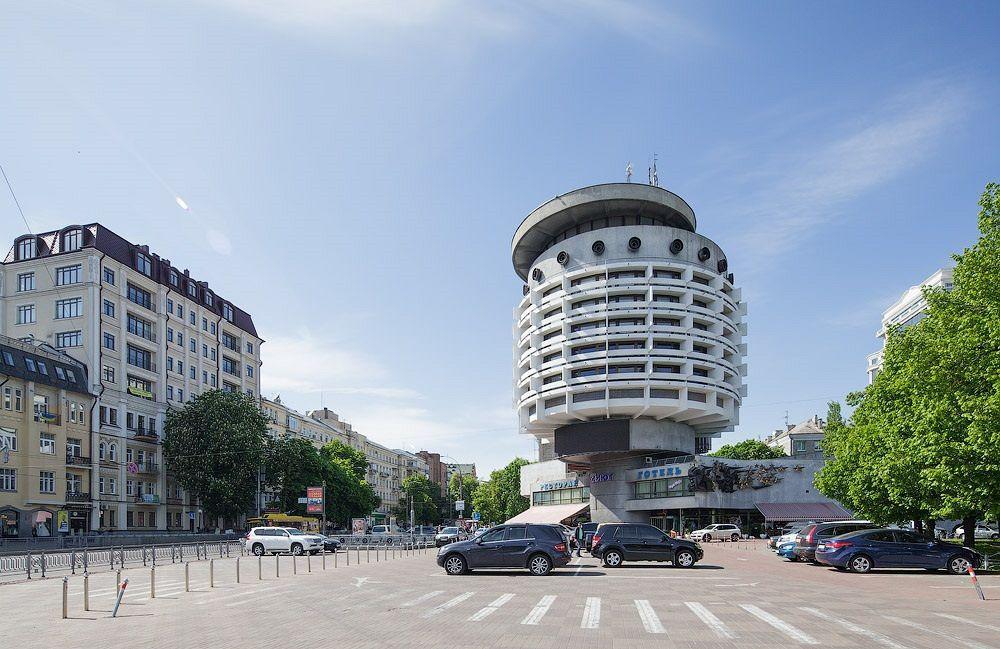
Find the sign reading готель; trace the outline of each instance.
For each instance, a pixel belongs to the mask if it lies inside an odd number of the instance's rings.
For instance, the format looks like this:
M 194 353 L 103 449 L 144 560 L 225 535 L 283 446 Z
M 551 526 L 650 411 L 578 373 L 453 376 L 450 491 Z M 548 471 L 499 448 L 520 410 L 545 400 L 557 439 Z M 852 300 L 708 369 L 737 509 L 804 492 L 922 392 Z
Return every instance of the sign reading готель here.
M 676 477 L 685 475 L 687 468 L 686 466 L 670 466 L 666 467 L 646 468 L 635 470 L 633 481 L 672 477 Z

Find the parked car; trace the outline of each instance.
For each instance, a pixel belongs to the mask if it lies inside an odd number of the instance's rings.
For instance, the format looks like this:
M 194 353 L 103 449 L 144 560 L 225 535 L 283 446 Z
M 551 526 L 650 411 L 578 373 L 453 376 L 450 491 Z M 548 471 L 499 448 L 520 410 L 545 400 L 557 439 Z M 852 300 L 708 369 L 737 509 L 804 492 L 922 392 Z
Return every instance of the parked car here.
M 795 553 L 799 560 L 816 562 L 815 553 L 819 543 L 836 536 L 866 529 L 872 529 L 877 527 L 869 521 L 838 521 L 834 522 L 817 523 L 807 526 L 800 531 L 796 544 Z
M 861 530 L 821 541 L 816 549 L 815 556 L 819 563 L 858 573 L 866 573 L 875 568 L 923 568 L 929 570 L 945 569 L 954 574 L 965 574 L 969 567 L 977 568 L 981 565 L 982 557 L 979 553 L 959 545 L 938 540 L 929 540 L 917 533 L 906 530 L 885 528 Z
M 669 561 L 675 566 L 690 568 L 703 557 L 703 552 L 699 544 L 693 541 L 679 538 L 673 538 L 652 525 L 635 523 L 610 523 L 599 525 L 593 536 L 591 553 L 600 558 L 606 567 L 617 567 L 626 561 Z
M 691 540 L 698 542 L 710 542 L 714 540 L 731 541 L 736 541 L 740 539 L 742 535 L 740 528 L 734 524 L 723 524 L 712 524 L 704 528 L 693 531 L 690 535 Z
M 981 540 L 991 539 L 993 540 L 1000 539 L 1000 531 L 986 524 L 978 523 L 976 526 L 974 533 L 974 539 Z M 957 538 L 964 538 L 964 527 L 957 527 L 953 535 Z
M 435 536 L 437 532 L 433 526 L 414 526 L 412 533 L 417 536 Z
M 339 550 L 340 546 L 340 541 L 329 536 L 316 534 L 321 538 L 322 545 L 322 549 L 328 552 L 335 552 Z
M 467 539 L 467 537 L 463 531 L 458 526 L 444 527 L 439 533 L 435 535 L 435 544 L 437 548 L 448 544 Z
M 546 575 L 554 568 L 564 566 L 571 560 L 571 554 L 562 530 L 554 525 L 515 524 L 496 526 L 470 540 L 455 541 L 440 548 L 437 557 L 437 563 L 450 575 L 465 574 L 475 568 L 527 568 L 532 575 Z
M 258 556 L 270 553 L 290 553 L 296 555 L 300 555 L 306 552 L 317 553 L 322 549 L 323 545 L 320 535 L 306 533 L 294 528 L 270 527 L 255 527 L 248 532 L 245 538 L 245 546 L 248 552 Z
M 771 538 L 771 543 L 769 543 L 777 554 L 780 547 L 791 543 L 793 548 L 797 542 L 803 529 L 809 525 L 804 523 L 800 526 L 790 528 L 786 526 L 783 530 L 782 535 Z M 799 560 L 792 552 L 792 556 L 781 555 L 793 561 Z
M 592 522 L 585 522 L 587 523 L 582 523 L 578 526 L 575 538 L 581 549 L 584 550 L 590 551 L 593 538 L 595 532 L 598 527 L 598 523 Z
M 798 558 L 795 554 L 796 541 L 785 541 L 777 546 L 776 553 L 778 556 L 783 557 L 791 561 L 798 561 Z

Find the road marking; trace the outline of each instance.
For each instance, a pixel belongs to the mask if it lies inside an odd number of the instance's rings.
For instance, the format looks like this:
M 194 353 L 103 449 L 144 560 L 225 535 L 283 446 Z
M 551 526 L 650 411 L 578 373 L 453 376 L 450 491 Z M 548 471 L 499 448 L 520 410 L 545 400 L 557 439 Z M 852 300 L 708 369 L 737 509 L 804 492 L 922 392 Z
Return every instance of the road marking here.
M 580 627 L 584 629 L 594 629 L 599 627 L 601 610 L 601 599 L 596 597 L 588 597 L 584 609 L 583 615 L 581 620 Z
M 818 644 L 818 641 L 796 627 L 784 621 L 772 614 L 754 605 L 747 604 L 745 605 L 740 605 L 744 610 L 767 623 L 785 634 L 792 639 L 805 644 Z
M 1000 632 L 1000 627 L 968 619 L 953 615 L 942 613 L 936 613 L 936 615 L 955 621 L 975 626 L 980 628 Z
M 465 592 L 431 609 L 424 614 L 423 617 L 428 618 L 432 617 L 442 612 L 459 604 L 474 595 L 474 592 Z
M 701 604 L 697 602 L 685 602 L 685 605 L 701 619 L 706 625 L 710 627 L 717 636 L 728 639 L 733 639 L 737 637 L 722 621 Z
M 260 590 L 246 593 L 246 598 L 238 601 L 231 602 L 225 605 L 227 607 L 231 607 L 240 606 L 250 602 L 253 602 L 266 597 L 270 597 L 271 595 Z
M 759 582 L 749 582 L 751 583 L 727 584 L 714 584 L 715 587 L 753 587 L 759 584 Z
M 649 633 L 660 634 L 665 633 L 665 629 L 650 604 L 648 600 L 634 600 L 635 605 L 645 630 Z
M 467 619 L 469 621 L 480 621 L 493 613 L 509 601 L 514 597 L 514 593 L 507 593 L 502 595 L 485 607 L 481 609 Z
M 415 605 L 437 596 L 443 593 L 445 591 L 432 591 L 414 599 L 408 602 L 402 604 L 403 607 L 411 607 Z
M 547 595 L 542 597 L 536 605 L 521 622 L 522 625 L 537 625 L 547 612 L 557 597 L 553 595 Z
M 960 639 L 951 634 L 932 628 L 901 618 L 889 615 L 883 615 L 882 617 L 893 622 L 932 634 L 952 640 L 973 649 L 990 649 L 986 645 L 973 641 Z
M 846 629 L 870 639 L 893 649 L 908 649 L 905 645 L 900 644 L 888 637 L 855 624 L 847 620 L 833 616 L 817 609 L 809 607 L 800 607 L 800 609 L 816 616 L 835 623 Z

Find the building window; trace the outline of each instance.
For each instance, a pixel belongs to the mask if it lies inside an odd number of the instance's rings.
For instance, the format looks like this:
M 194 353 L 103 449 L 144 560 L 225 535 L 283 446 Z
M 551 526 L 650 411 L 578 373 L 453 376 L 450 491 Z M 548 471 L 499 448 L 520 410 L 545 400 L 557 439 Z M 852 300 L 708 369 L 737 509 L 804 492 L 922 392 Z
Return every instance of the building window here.
M 81 280 L 81 265 L 78 265 L 56 268 L 56 285 L 59 286 L 79 283 Z
M 233 310 L 231 304 L 225 303 L 222 308 L 224 318 L 232 323 L 233 317 Z
M 210 383 L 213 388 L 217 386 L 217 378 L 215 374 L 213 373 L 210 377 Z
M 196 326 L 196 315 L 193 309 L 189 311 L 189 322 L 191 326 Z
M 18 242 L 17 249 L 17 260 L 23 260 L 30 259 L 35 257 L 35 238 L 26 238 Z
M 172 401 L 174 397 L 174 389 L 173 387 L 168 385 L 166 388 L 166 399 Z
M 172 299 L 168 298 L 166 301 L 166 308 L 168 312 L 168 313 L 173 314 L 174 312 L 174 303 Z
M 128 387 L 142 394 L 135 395 L 151 400 L 153 399 L 152 394 L 152 386 L 151 382 L 134 376 L 128 376 Z M 151 396 L 142 396 L 145 394 L 149 394 Z
M 171 285 L 175 287 L 179 286 L 179 275 L 175 270 L 171 269 L 169 275 L 169 281 Z
M 794 449 L 796 453 L 802 453 L 806 452 L 806 441 L 802 440 L 796 440 L 794 443 Z
M 246 365 L 246 376 L 250 378 L 254 377 L 254 370 L 253 366 L 249 365 Z
M 217 361 L 217 353 L 215 348 L 211 348 L 210 351 L 210 356 L 212 361 Z
M 177 373 L 183 375 L 184 373 L 184 364 L 183 360 L 178 359 L 176 365 L 176 369 Z
M 171 356 L 167 356 L 166 361 L 166 368 L 169 372 L 174 370 L 174 358 Z
M 207 371 L 203 371 L 202 374 L 202 383 L 207 385 L 208 381 L 208 375 Z
M 235 352 L 239 352 L 239 345 L 237 339 L 233 336 L 225 331 L 223 331 L 221 335 L 221 341 L 223 345 L 227 348 Z
M 62 248 L 62 252 L 70 252 L 80 250 L 82 246 L 82 231 L 78 229 L 64 233 L 63 237 Z
M 195 283 L 189 281 L 187 285 L 187 292 L 190 297 L 196 297 L 197 293 L 197 289 Z
M 55 454 L 55 436 L 48 433 L 40 433 L 39 448 L 39 453 L 51 455 Z
M 109 268 L 105 267 L 103 270 L 103 278 L 104 282 L 110 285 L 114 286 L 116 282 L 115 271 Z
M 103 336 L 103 345 L 106 349 L 113 350 L 115 349 L 115 336 L 112 334 L 104 331 Z
M 127 362 L 132 365 L 149 371 L 155 371 L 152 362 L 152 356 L 150 352 L 145 350 L 140 349 L 131 345 L 127 345 Z
M 0 491 L 17 491 L 16 476 L 16 472 L 14 469 L 0 468 Z
M 208 328 L 208 323 L 207 318 L 202 317 L 202 330 L 207 332 Z
M 189 375 L 190 379 L 195 380 L 196 380 L 196 367 L 192 364 L 189 368 Z
M 192 337 L 192 338 L 189 339 L 189 348 L 192 353 L 197 353 L 197 343 L 196 339 Z
M 43 493 L 55 493 L 55 477 L 54 472 L 48 471 L 40 471 L 39 476 L 39 490 Z
M 136 252 L 136 269 L 143 274 L 147 276 L 152 276 L 151 259 L 142 253 Z
M 174 342 L 174 331 L 172 328 L 168 327 L 166 331 L 167 341 L 168 343 L 173 342 Z
M 28 305 L 24 305 L 18 306 L 17 315 L 17 324 L 30 324 L 36 322 L 35 309 L 33 303 Z
M 155 342 L 155 338 L 153 330 L 153 324 L 131 314 L 127 314 L 127 330 L 131 333 L 135 335 Z
M 253 353 L 253 344 L 247 341 L 246 346 L 246 353 L 252 355 Z
M 202 344 L 202 355 L 204 358 L 208 358 L 208 348 L 206 344 Z
M 81 331 L 77 330 L 78 331 L 60 332 L 56 334 L 55 345 L 58 348 L 77 347 L 82 346 L 82 335 Z
M 103 302 L 103 311 L 104 315 L 115 318 L 115 305 L 112 301 L 105 299 Z
M 184 313 L 184 309 L 183 305 L 178 303 L 176 307 L 176 314 L 179 318 L 183 319 Z
M 211 322 L 213 323 L 210 323 L 210 331 L 213 336 L 217 333 L 217 326 L 215 322 Z
M 178 331 L 177 334 L 177 344 L 181 347 L 183 348 L 184 344 L 184 336 L 183 332 Z
M 34 291 L 35 287 L 35 277 L 34 272 L 30 272 L 26 273 L 18 274 L 18 292 Z
M 102 380 L 111 383 L 115 383 L 115 371 L 113 366 L 107 365 L 102 365 Z
M 151 310 L 154 310 L 151 293 L 140 288 L 128 282 L 127 287 L 127 298 L 134 303 Z
M 178 389 L 177 392 L 177 401 L 179 402 L 183 402 L 184 400 L 184 393 L 182 389 Z
M 0 428 L 0 449 L 16 452 L 17 450 L 17 434 L 16 430 Z M 9 402 L 9 393 L 5 393 L 5 408 L 10 411 Z
M 78 317 L 82 316 L 82 298 L 68 298 L 70 299 L 57 300 L 55 304 L 55 319 L 62 319 Z
M 204 300 L 205 304 L 209 306 L 213 306 L 214 302 L 214 297 L 210 292 L 206 291 L 205 293 Z

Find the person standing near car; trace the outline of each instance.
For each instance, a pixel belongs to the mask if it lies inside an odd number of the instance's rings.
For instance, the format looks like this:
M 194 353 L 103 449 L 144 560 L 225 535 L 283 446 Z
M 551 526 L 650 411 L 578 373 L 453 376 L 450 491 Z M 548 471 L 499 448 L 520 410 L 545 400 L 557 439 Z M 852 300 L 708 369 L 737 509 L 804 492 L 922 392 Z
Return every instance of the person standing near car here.
M 582 557 L 582 548 L 584 541 L 585 535 L 583 525 L 582 523 L 578 523 L 574 533 L 576 544 L 576 557 Z

